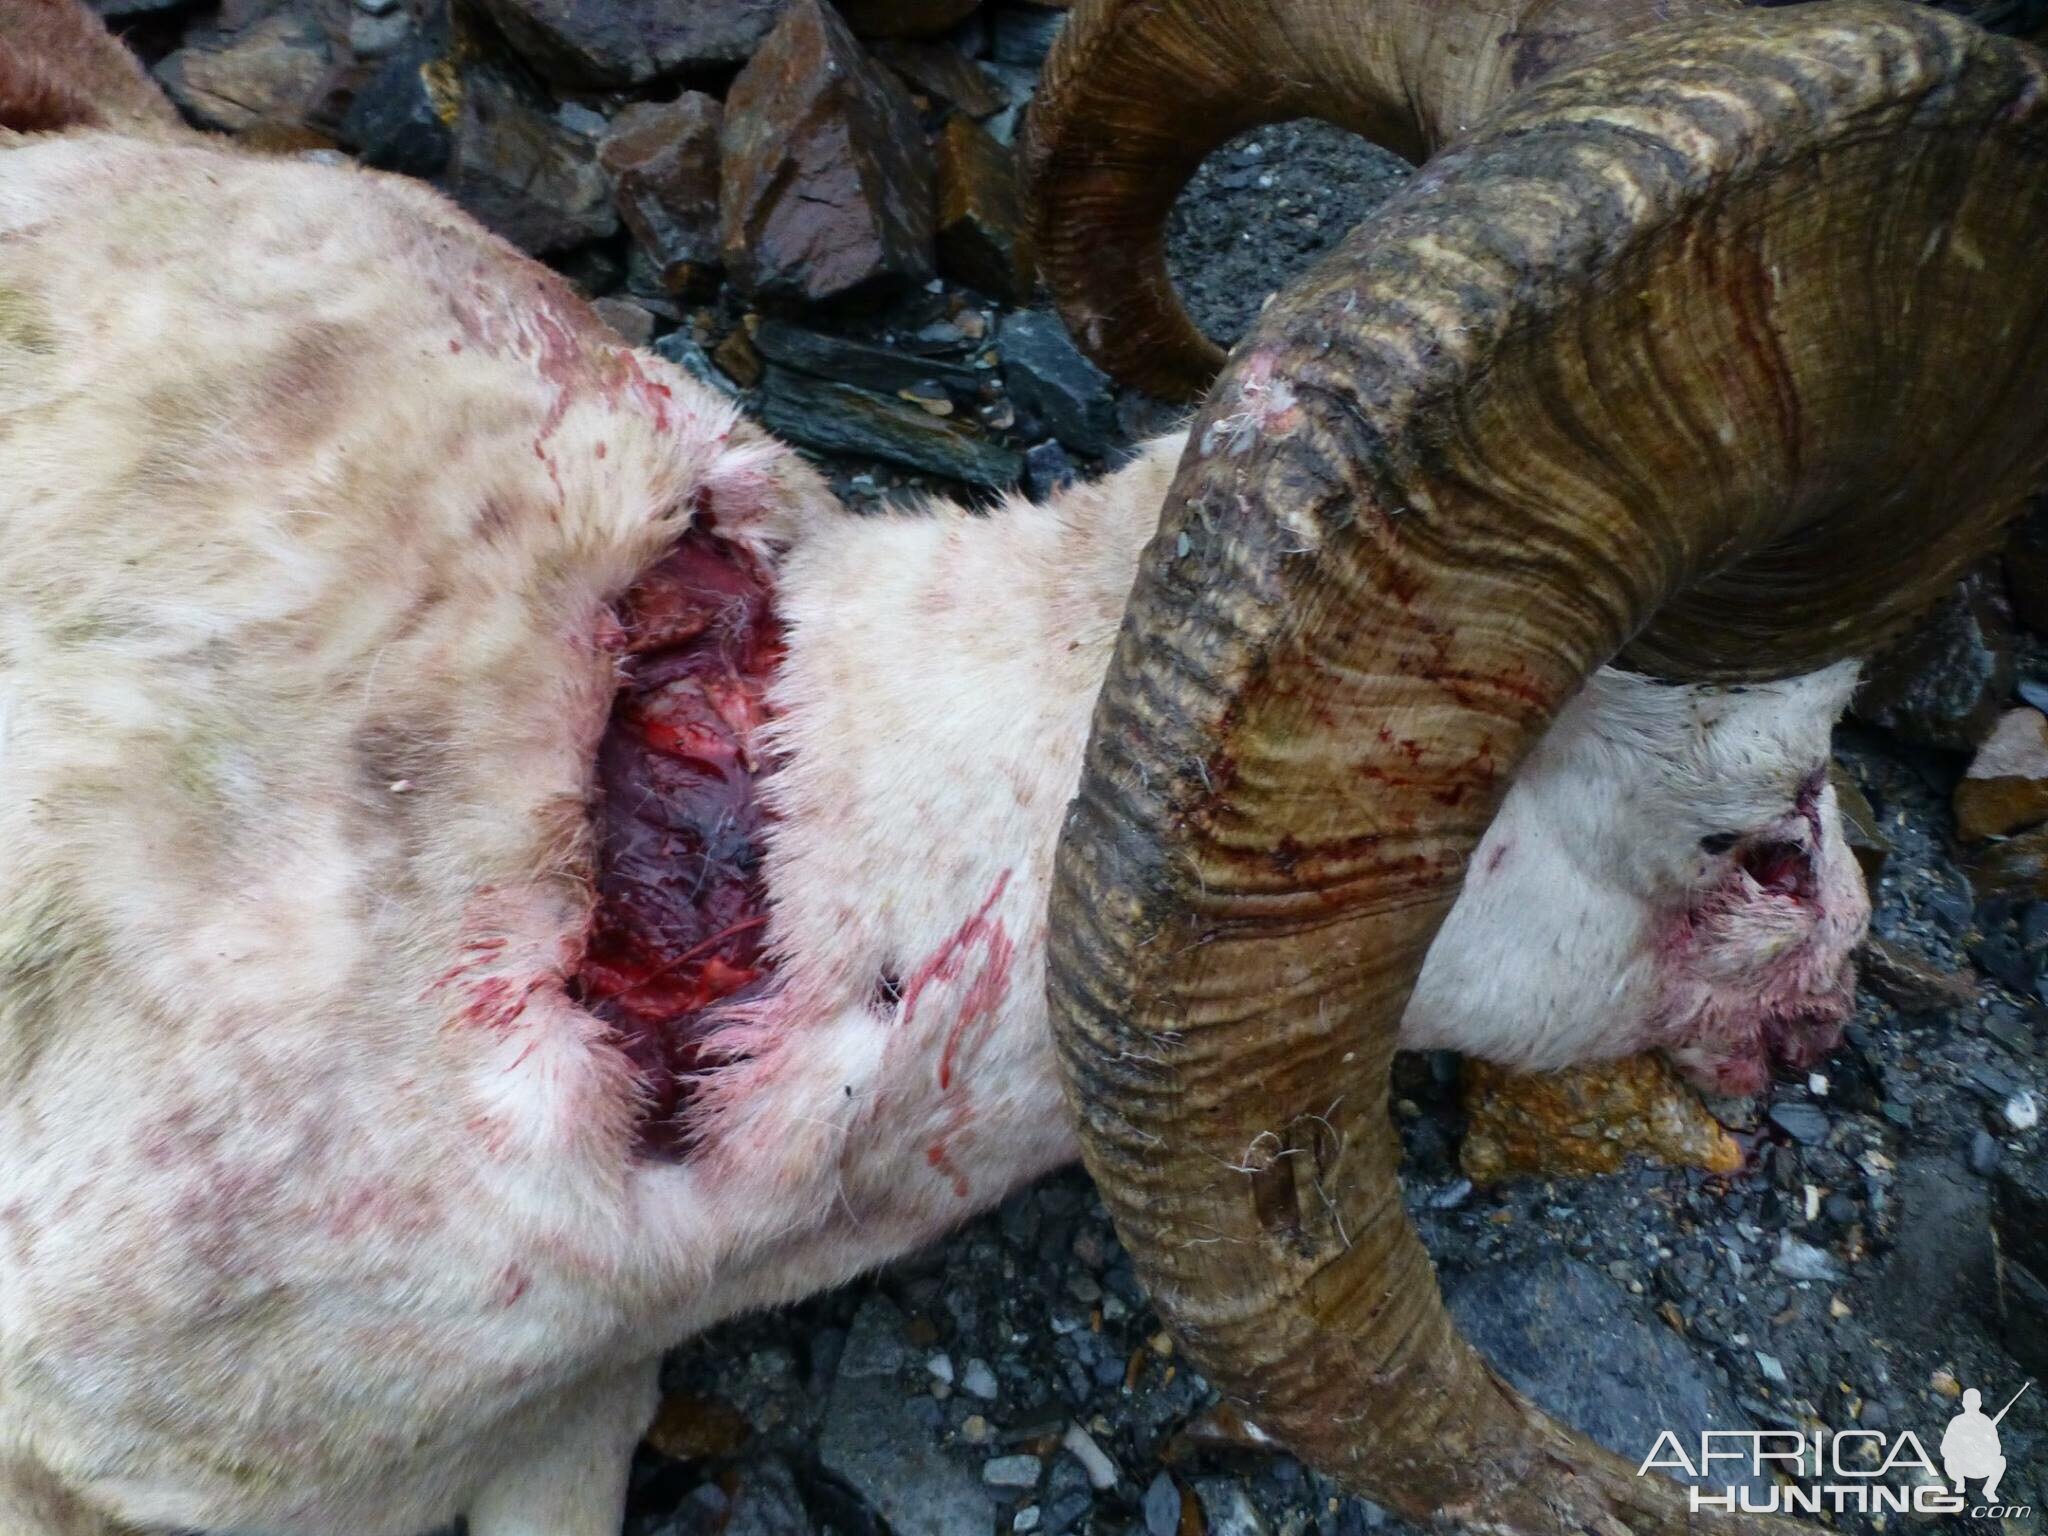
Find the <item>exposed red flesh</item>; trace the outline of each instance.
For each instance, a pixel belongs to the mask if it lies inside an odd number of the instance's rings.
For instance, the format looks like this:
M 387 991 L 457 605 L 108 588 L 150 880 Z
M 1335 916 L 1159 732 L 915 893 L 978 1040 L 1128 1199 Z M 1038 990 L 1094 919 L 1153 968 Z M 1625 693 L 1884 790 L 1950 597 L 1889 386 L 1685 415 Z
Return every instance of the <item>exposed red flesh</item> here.
M 759 791 L 769 765 L 760 754 L 757 736 L 769 717 L 765 696 L 783 652 L 771 577 L 761 561 L 699 524 L 640 579 L 618 607 L 625 675 L 598 751 L 598 900 L 587 951 L 572 985 L 579 1000 L 612 1026 L 637 1072 L 642 1092 L 641 1151 L 670 1160 L 684 1156 L 691 1075 L 703 1067 L 707 1009 L 759 989 L 765 979 L 766 895 L 761 873 L 766 817 Z

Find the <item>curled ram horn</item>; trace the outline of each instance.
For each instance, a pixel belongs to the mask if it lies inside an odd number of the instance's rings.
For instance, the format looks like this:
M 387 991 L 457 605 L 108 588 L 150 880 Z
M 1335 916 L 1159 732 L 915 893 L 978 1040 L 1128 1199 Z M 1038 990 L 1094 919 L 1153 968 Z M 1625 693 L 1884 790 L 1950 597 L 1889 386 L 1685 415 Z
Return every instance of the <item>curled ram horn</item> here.
M 1850 1 L 1647 29 L 1627 47 L 1519 90 L 1268 309 L 1213 386 L 1131 596 L 1054 877 L 1049 972 L 1054 1025 L 1089 1164 L 1153 1298 L 1206 1370 L 1268 1430 L 1344 1482 L 1414 1517 L 1525 1531 L 1688 1529 L 1684 1498 L 1532 1410 L 1457 1335 L 1401 1202 L 1384 1089 L 1402 1007 L 1516 766 L 1588 673 L 1624 649 L 1659 677 L 1707 682 L 1790 676 L 1876 646 L 1977 554 L 2043 469 L 2048 292 L 2020 277 L 2047 230 L 2048 97 L 2039 53 L 1909 5 Z

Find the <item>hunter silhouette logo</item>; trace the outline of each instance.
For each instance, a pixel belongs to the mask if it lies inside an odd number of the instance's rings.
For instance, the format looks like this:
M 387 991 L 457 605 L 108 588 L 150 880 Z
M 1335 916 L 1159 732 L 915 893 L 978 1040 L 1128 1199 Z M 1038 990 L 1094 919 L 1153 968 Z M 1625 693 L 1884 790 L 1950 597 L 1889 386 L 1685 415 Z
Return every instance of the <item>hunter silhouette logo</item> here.
M 1967 1479 L 1984 1479 L 1983 1498 L 1987 1504 L 1996 1502 L 1997 1489 L 2006 1469 L 1997 1424 L 2032 1384 L 2029 1380 L 1995 1416 L 1987 1418 L 1981 1410 L 1981 1393 L 1973 1387 L 1963 1393 L 1963 1411 L 1952 1420 L 1940 1441 L 1943 1469 L 1958 1494 L 1964 1493 Z
M 2028 1381 L 1992 1416 L 1982 1412 L 1982 1393 L 1972 1387 L 1963 1394 L 1962 1407 L 1941 1436 L 1939 1468 L 1913 1430 L 1890 1435 L 1875 1429 L 1847 1428 L 1830 1434 L 1792 1430 L 1709 1430 L 1698 1435 L 1696 1449 L 1666 1429 L 1638 1469 L 1639 1476 L 1663 1469 L 1692 1482 L 1687 1495 L 1691 1510 L 1770 1514 L 1906 1513 L 2024 1519 L 2031 1511 L 2026 1505 L 2000 1506 L 1997 1494 L 2008 1468 L 1997 1425 L 2034 1383 Z M 1982 1481 L 1980 1500 L 1972 1505 L 1965 1488 L 1969 1481 Z

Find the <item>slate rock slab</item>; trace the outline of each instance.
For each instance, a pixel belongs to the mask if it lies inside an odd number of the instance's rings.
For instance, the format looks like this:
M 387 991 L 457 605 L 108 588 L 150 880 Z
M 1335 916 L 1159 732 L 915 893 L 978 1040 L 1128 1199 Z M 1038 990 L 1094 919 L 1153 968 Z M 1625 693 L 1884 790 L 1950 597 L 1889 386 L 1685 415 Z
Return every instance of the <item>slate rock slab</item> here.
M 1695 1458 L 1701 1430 L 1746 1430 L 1754 1427 L 1705 1362 L 1686 1343 L 1596 1269 L 1575 1260 L 1548 1255 L 1539 1260 L 1498 1265 L 1466 1275 L 1447 1287 L 1446 1297 L 1457 1324 L 1503 1376 L 1545 1410 L 1632 1463 L 1640 1464 L 1668 1428 Z M 1725 1462 L 1716 1467 L 1715 1491 L 1726 1485 L 1720 1479 L 1738 1468 Z M 1766 1478 L 1748 1482 L 1759 1498 L 1768 1497 Z

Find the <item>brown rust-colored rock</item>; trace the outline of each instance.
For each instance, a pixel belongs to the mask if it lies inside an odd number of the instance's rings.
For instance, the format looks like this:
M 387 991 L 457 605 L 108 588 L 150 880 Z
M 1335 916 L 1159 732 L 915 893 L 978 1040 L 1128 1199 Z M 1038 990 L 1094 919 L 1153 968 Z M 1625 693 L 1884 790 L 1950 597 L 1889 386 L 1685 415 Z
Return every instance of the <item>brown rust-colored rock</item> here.
M 713 349 L 712 358 L 723 372 L 743 388 L 751 389 L 760 383 L 764 373 L 764 362 L 748 330 L 743 326 L 734 329 Z
M 1902 1013 L 1916 1015 L 1975 1008 L 1981 997 L 1980 989 L 1966 977 L 1943 970 L 1915 950 L 1872 934 L 1867 936 L 1856 952 L 1857 980 Z
M 665 1397 L 644 1438 L 647 1445 L 660 1454 L 677 1461 L 701 1461 L 732 1456 L 744 1449 L 753 1432 L 742 1414 L 725 1401 L 679 1392 Z
M 1962 866 L 1979 897 L 2003 897 L 2016 900 L 2048 900 L 2048 827 L 2041 827 L 1987 843 L 1963 856 Z
M 1830 762 L 1829 780 L 1835 790 L 1845 839 L 1863 874 L 1867 886 L 1873 890 L 1893 850 L 1893 845 L 1882 829 L 1875 810 L 1859 785 L 1839 764 Z
M 996 88 L 985 71 L 950 44 L 887 39 L 874 46 L 874 56 L 901 77 L 911 89 L 978 119 L 990 116 L 1005 106 L 1006 98 Z
M 1521 1176 L 1581 1176 L 1615 1172 L 1633 1155 L 1670 1166 L 1726 1174 L 1738 1172 L 1745 1162 L 1742 1148 L 1660 1055 L 1649 1053 L 1552 1073 L 1517 1073 L 1479 1061 L 1465 1061 L 1460 1093 L 1468 1127 L 1460 1151 L 1460 1168 L 1477 1184 Z
M 722 136 L 721 240 L 727 267 L 744 291 L 764 297 L 821 303 L 926 279 L 933 272 L 933 165 L 914 110 L 900 84 L 866 56 L 842 19 L 820 0 L 792 0 L 780 21 L 735 81 L 727 97 Z
M 2016 708 L 2002 714 L 1954 791 L 1953 802 L 1958 836 L 1974 841 L 2018 831 L 2048 819 L 2048 717 L 2033 708 Z
M 623 222 L 647 252 L 664 291 L 678 295 L 698 292 L 714 281 L 722 260 L 718 230 L 721 107 L 715 99 L 697 92 L 684 92 L 672 102 L 633 104 L 614 118 L 599 151 L 599 160 L 611 181 L 614 199 Z
M 1011 152 L 965 115 L 955 115 L 946 122 L 935 143 L 938 200 L 936 252 L 942 274 L 996 297 L 1019 303 L 1029 299 L 1032 281 L 1032 261 L 1020 187 Z
M 563 85 L 587 88 L 634 87 L 673 75 L 691 76 L 737 66 L 750 56 L 773 24 L 784 0 L 481 0 L 511 44 L 543 75 Z

